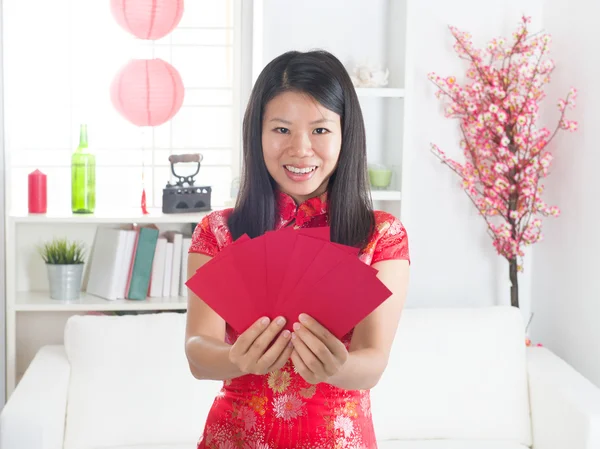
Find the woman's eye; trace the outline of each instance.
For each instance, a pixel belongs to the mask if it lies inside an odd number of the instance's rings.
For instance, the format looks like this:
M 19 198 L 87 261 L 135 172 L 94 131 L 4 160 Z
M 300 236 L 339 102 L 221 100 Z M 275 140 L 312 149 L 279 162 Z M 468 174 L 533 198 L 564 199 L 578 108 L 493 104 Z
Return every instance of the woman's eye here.
M 281 127 L 275 129 L 276 131 L 282 134 L 287 134 L 289 133 L 289 129 Z
M 322 128 L 318 128 L 313 131 L 317 134 L 324 134 L 330 131 L 326 130 L 328 129 Z

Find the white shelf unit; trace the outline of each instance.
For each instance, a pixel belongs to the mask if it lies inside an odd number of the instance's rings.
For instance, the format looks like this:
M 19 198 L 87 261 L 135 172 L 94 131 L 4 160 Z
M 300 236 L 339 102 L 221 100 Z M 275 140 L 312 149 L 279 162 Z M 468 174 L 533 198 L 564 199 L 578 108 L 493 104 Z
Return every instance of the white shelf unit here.
M 158 209 L 154 209 L 148 208 L 148 214 L 131 210 L 113 211 L 100 211 L 93 214 L 74 214 L 68 211 L 60 212 L 53 212 L 51 211 L 46 214 L 30 214 L 23 212 L 10 214 L 9 220 L 15 223 L 35 223 L 56 224 L 60 223 L 69 224 L 136 223 L 176 224 L 187 223 L 196 223 L 199 217 L 203 216 L 207 213 L 190 213 L 164 214 Z
M 252 81 L 256 80 L 261 70 L 274 58 L 287 51 L 294 50 L 305 51 L 313 49 L 322 49 L 332 52 L 352 74 L 357 64 L 369 64 L 389 69 L 388 85 L 384 87 L 355 87 L 361 105 L 366 127 L 368 164 L 383 164 L 393 170 L 392 184 L 385 190 L 371 190 L 375 208 L 386 210 L 397 216 L 401 216 L 403 170 L 407 169 L 404 163 L 404 100 L 409 93 L 405 88 L 407 12 L 407 0 L 383 0 L 357 1 L 337 0 L 305 0 L 301 2 L 282 2 L 278 0 L 253 0 L 253 20 Z
M 375 202 L 382 201 L 391 201 L 398 202 L 402 200 L 402 195 L 400 191 L 394 190 L 372 190 L 371 193 L 372 200 Z
M 155 224 L 161 232 L 172 229 L 191 234 L 193 225 L 201 220 L 208 212 L 176 214 L 163 214 L 160 210 L 150 209 L 147 216 L 136 210 L 104 211 L 88 215 L 72 214 L 68 212 L 50 212 L 46 214 L 10 213 L 6 221 L 6 258 L 14 263 L 7 264 L 6 297 L 6 395 L 10 396 L 18 380 L 39 348 L 44 344 L 60 343 L 65 321 L 73 314 L 112 312 L 150 311 L 183 311 L 187 309 L 187 297 L 147 298 L 143 300 L 109 300 L 85 293 L 86 280 L 84 275 L 82 296 L 77 300 L 65 301 L 51 299 L 49 295 L 46 266 L 36 250 L 37 245 L 54 237 L 65 237 L 83 242 L 89 255 L 97 226 L 119 227 L 134 224 Z
M 14 308 L 15 312 L 80 312 L 127 311 L 150 310 L 186 310 L 187 306 L 187 298 L 179 296 L 175 297 L 157 298 L 148 298 L 145 300 L 113 300 L 109 301 L 103 298 L 82 292 L 80 299 L 69 301 L 58 301 L 50 298 L 47 292 L 32 291 L 34 292 L 17 292 L 15 296 L 15 301 Z

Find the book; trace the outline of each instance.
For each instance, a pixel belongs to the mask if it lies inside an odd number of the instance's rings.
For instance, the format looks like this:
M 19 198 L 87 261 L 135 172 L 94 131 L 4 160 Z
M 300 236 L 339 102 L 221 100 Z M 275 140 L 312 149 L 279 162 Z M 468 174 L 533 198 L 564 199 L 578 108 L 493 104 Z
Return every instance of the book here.
M 151 277 L 153 260 L 159 233 L 155 227 L 140 227 L 136 230 L 137 236 L 135 247 L 135 254 L 132 262 L 127 289 L 127 299 L 140 300 L 146 299 Z
M 166 251 L 167 239 L 163 237 L 158 237 L 154 257 L 150 282 L 150 286 L 148 296 L 153 297 L 163 297 L 163 289 L 166 258 Z
M 94 295 L 110 300 L 114 300 L 118 299 L 120 294 L 119 290 L 122 271 L 128 269 L 124 264 L 127 236 L 127 230 L 110 228 L 103 226 L 97 228 L 94 240 L 93 251 L 90 261 L 89 276 L 87 286 L 87 292 Z

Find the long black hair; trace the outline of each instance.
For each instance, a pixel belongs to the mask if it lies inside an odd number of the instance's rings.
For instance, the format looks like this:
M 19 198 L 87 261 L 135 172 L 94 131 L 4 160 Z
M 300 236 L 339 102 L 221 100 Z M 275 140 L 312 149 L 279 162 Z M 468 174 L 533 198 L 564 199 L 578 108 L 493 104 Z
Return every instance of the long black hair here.
M 329 223 L 331 228 L 331 241 L 357 247 L 366 244 L 374 227 L 374 217 L 368 182 L 365 129 L 360 105 L 352 82 L 343 64 L 329 52 L 319 50 L 306 52 L 291 51 L 278 56 L 265 67 L 255 82 L 243 119 L 243 165 L 239 193 L 234 210 L 227 222 L 234 239 L 246 233 L 253 238 L 274 229 L 277 211 L 275 197 L 276 186 L 265 165 L 262 146 L 262 123 L 266 105 L 272 99 L 283 92 L 292 91 L 308 94 L 324 107 L 336 113 L 341 117 L 342 143 L 337 166 L 328 182 Z

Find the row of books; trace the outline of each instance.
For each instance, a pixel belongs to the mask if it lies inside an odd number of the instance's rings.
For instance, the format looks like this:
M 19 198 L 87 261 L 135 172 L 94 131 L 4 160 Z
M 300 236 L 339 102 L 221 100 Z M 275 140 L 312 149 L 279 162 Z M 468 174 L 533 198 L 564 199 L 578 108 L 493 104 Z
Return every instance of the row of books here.
M 187 277 L 187 257 L 192 238 L 175 231 L 160 232 L 155 225 L 147 225 L 122 229 L 100 226 L 97 229 L 90 259 L 89 275 L 86 289 L 88 293 L 110 300 L 124 299 L 141 300 L 151 297 L 165 297 L 184 296 L 188 293 L 185 284 Z

